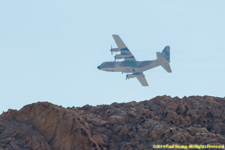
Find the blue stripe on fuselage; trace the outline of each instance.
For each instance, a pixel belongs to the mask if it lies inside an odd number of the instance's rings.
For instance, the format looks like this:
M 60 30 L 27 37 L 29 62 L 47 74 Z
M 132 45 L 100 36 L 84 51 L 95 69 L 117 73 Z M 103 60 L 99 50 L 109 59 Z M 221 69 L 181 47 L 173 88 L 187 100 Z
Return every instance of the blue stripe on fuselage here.
M 122 64 L 123 62 L 123 67 L 136 67 L 137 66 L 137 62 L 135 61 L 123 61 Z M 131 58 L 130 56 L 129 58 Z
M 152 61 L 142 61 L 138 63 L 137 68 L 140 68 L 150 65 Z

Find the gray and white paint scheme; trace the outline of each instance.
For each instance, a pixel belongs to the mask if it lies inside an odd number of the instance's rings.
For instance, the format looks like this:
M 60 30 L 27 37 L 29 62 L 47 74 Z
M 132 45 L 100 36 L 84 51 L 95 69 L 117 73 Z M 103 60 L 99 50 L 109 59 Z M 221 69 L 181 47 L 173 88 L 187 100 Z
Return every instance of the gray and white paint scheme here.
M 156 52 L 157 59 L 156 60 L 142 61 L 137 61 L 133 55 L 118 35 L 112 35 L 118 47 L 119 48 L 111 48 L 111 53 L 115 52 L 119 52 L 120 54 L 115 55 L 115 59 L 114 63 L 113 61 L 109 62 L 103 62 L 100 66 L 96 67 L 100 70 L 111 72 L 116 72 L 129 73 L 126 75 L 126 79 L 133 78 L 137 78 L 140 83 L 144 86 L 148 86 L 145 76 L 143 72 L 153 68 L 156 67 L 161 66 L 169 73 L 173 72 L 172 71 L 169 64 L 170 62 L 170 47 L 168 46 L 165 47 L 162 52 Z M 115 61 L 118 60 L 119 59 L 123 59 L 123 61 Z

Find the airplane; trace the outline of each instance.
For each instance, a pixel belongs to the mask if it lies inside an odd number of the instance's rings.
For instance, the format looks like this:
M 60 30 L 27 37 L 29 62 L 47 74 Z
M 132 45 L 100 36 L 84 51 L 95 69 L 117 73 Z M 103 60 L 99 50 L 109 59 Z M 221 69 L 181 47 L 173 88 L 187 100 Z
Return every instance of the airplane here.
M 113 52 L 119 52 L 121 53 L 114 56 L 115 60 L 110 62 L 104 62 L 99 66 L 97 67 L 98 69 L 104 71 L 113 72 L 132 73 L 126 75 L 126 79 L 133 78 L 137 78 L 140 83 L 144 86 L 148 86 L 148 83 L 143 72 L 156 67 L 161 66 L 169 73 L 173 73 L 170 67 L 170 46 L 166 46 L 160 54 L 160 52 L 156 52 L 157 59 L 156 60 L 142 61 L 137 61 L 133 55 L 127 47 L 119 36 L 114 34 L 115 35 L 112 35 L 115 41 L 118 48 L 112 48 L 111 46 L 110 52 L 111 50 L 111 54 L 113 54 Z M 115 61 L 119 59 L 123 59 L 123 61 Z

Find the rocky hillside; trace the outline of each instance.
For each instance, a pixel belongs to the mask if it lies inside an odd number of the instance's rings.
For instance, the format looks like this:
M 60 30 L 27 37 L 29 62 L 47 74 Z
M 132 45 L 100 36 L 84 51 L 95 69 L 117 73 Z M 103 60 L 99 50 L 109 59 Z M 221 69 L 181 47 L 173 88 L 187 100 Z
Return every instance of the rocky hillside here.
M 225 144 L 225 98 L 221 98 L 206 96 L 202 97 L 198 96 L 179 98 L 172 98 L 168 96 L 162 96 L 145 101 L 140 102 L 118 103 L 114 103 L 110 105 L 100 105 L 95 107 L 87 105 L 80 107 L 65 108 L 46 102 L 39 102 L 25 106 L 20 110 L 10 110 L 0 115 L 0 150 L 59 150 L 114 150 L 153 149 L 152 144 L 182 144 L 186 145 L 191 144 Z

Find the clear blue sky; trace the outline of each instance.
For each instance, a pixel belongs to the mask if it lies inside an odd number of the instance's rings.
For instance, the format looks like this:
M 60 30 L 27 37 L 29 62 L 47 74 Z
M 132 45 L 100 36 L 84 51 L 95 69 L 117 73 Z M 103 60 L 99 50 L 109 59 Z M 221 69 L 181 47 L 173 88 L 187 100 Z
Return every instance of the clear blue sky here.
M 71 106 L 82 106 L 86 104 L 94 105 L 103 104 L 110 104 L 114 102 L 123 102 L 147 100 L 160 95 L 168 95 L 181 97 L 195 95 L 207 95 L 225 97 L 225 0 L 191 0 L 187 1 L 181 0 L 161 0 L 157 1 L 149 0 L 136 1 L 130 0 L 115 0 L 111 1 L 99 0 L 92 1 L 88 0 L 79 1 L 73 0 L 40 0 L 36 1 L 24 0 L 0 1 L 0 102 L 0 112 L 10 109 L 19 109 L 24 105 L 40 101 L 46 101 L 66 107 Z M 104 61 L 112 61 L 113 57 L 109 52 L 111 45 L 116 46 L 111 34 L 119 34 L 125 43 L 138 60 L 154 60 L 156 56 L 155 52 L 160 51 L 168 44 L 171 48 L 171 66 L 173 73 L 169 74 L 160 67 L 145 72 L 150 87 L 142 87 L 136 79 L 125 80 L 125 74 L 99 71 L 96 67 Z

